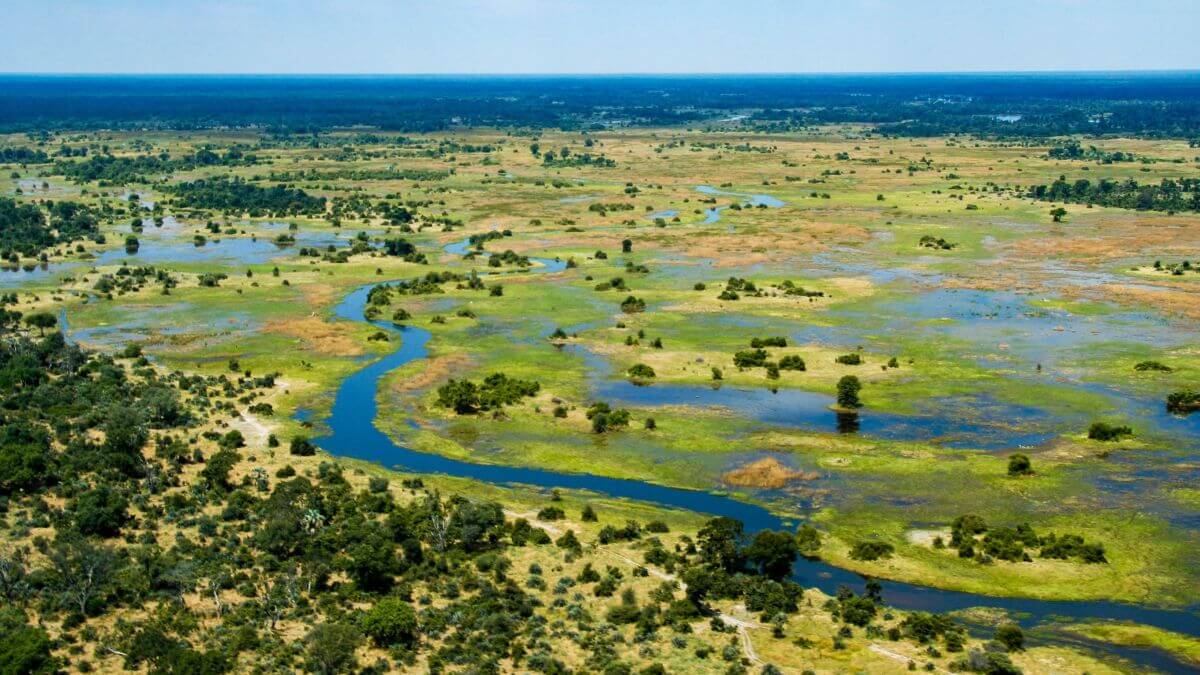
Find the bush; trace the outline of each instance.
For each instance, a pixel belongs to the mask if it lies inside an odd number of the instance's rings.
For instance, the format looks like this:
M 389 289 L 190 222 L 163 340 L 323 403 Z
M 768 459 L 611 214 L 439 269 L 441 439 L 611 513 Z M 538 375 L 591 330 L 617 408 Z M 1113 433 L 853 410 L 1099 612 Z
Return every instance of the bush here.
M 650 379 L 656 377 L 656 374 L 652 367 L 642 363 L 638 363 L 630 367 L 627 372 L 629 376 L 634 379 Z
M 1174 414 L 1185 415 L 1195 411 L 1200 410 L 1200 393 L 1189 389 L 1183 389 L 1169 395 L 1166 400 L 1166 410 Z
M 398 598 L 389 597 L 380 601 L 362 617 L 361 625 L 363 632 L 379 647 L 389 647 L 399 645 L 410 647 L 417 643 L 419 627 L 417 616 L 411 605 Z
M 360 640 L 358 631 L 349 625 L 338 623 L 325 623 L 315 627 L 306 638 L 306 663 L 310 669 L 320 673 L 337 673 L 353 669 L 356 663 L 355 652 Z
M 995 640 L 1006 648 L 1009 652 L 1023 650 L 1024 640 L 1024 635 L 1022 630 L 1019 625 L 1013 623 L 1009 623 L 998 626 L 995 635 Z
M 875 541 L 861 541 L 854 544 L 850 552 L 850 557 L 855 560 L 866 561 L 871 561 L 889 558 L 894 551 L 894 547 L 890 543 Z
M 316 447 L 306 436 L 300 435 L 292 438 L 290 442 L 289 450 L 291 455 L 302 456 L 312 456 L 316 454 Z
M 1022 453 L 1015 453 L 1009 457 L 1007 472 L 1009 476 L 1019 476 L 1030 475 L 1033 473 L 1031 461 L 1028 456 Z
M 28 625 L 24 616 L 13 608 L 4 612 L 0 617 L 0 634 L 4 634 L 4 639 L 0 641 L 0 673 L 30 675 L 48 675 L 57 671 L 57 664 L 51 653 L 52 644 L 49 636 L 44 630 Z
M 803 359 L 797 355 L 786 355 L 781 358 L 778 365 L 779 369 L 783 370 L 804 371 L 806 370 L 806 365 Z
M 1088 438 L 1093 440 L 1102 441 L 1115 441 L 1127 436 L 1133 436 L 1133 431 L 1129 426 L 1119 425 L 1111 425 L 1105 422 L 1094 422 L 1090 427 L 1088 433 Z
M 849 354 L 841 355 L 835 358 L 836 363 L 844 365 L 861 365 L 863 361 L 860 354 L 855 353 L 851 353 Z
M 561 508 L 554 506 L 548 506 L 543 508 L 537 513 L 537 517 L 539 520 L 550 521 L 560 520 L 565 518 L 565 512 Z
M 117 536 L 128 517 L 127 512 L 128 502 L 110 486 L 103 485 L 77 497 L 74 504 L 75 527 L 83 534 L 105 537 Z

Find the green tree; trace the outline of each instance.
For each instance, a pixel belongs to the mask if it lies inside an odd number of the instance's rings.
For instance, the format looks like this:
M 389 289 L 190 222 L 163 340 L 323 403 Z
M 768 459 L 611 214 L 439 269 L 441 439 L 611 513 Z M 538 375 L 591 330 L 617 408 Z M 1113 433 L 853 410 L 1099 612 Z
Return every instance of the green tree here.
M 38 329 L 40 335 L 44 335 L 45 329 L 52 328 L 57 325 L 57 319 L 54 314 L 44 311 L 30 313 L 23 318 L 24 324 Z
M 207 461 L 199 476 L 204 480 L 214 489 L 224 492 L 230 491 L 233 487 L 229 480 L 230 472 L 240 459 L 240 455 L 232 450 L 228 449 L 222 449 L 213 454 Z
M 81 534 L 105 537 L 117 536 L 128 518 L 127 510 L 128 504 L 127 500 L 109 485 L 102 485 L 79 495 L 74 501 L 73 508 L 75 527 Z
M 795 537 L 798 548 L 801 554 L 808 555 L 816 553 L 819 549 L 821 544 L 821 540 L 819 532 L 816 528 L 808 524 L 803 524 L 798 529 Z
M 378 647 L 390 647 L 395 646 L 414 647 L 419 636 L 419 625 L 416 613 L 410 604 L 398 598 L 390 597 L 381 600 L 365 613 L 361 621 L 362 630 Z
M 841 377 L 837 384 L 837 405 L 842 408 L 851 409 L 862 408 L 862 404 L 859 398 L 859 393 L 862 387 L 860 380 L 856 376 L 850 375 Z
M 756 534 L 750 546 L 745 549 L 745 557 L 761 571 L 764 575 L 777 580 L 784 578 L 790 571 L 798 555 L 799 549 L 796 539 L 789 532 L 778 532 L 764 529 Z
M 738 571 L 743 565 L 744 560 L 741 549 L 744 537 L 744 527 L 741 521 L 726 517 L 718 517 L 709 520 L 697 534 L 701 558 L 704 562 L 729 572 Z
M 351 671 L 356 667 L 355 651 L 360 641 L 359 633 L 354 627 L 341 623 L 326 622 L 317 626 L 306 636 L 306 664 L 310 670 L 325 675 Z
M 0 675 L 49 675 L 56 672 L 58 663 L 52 656 L 52 644 L 49 636 L 43 629 L 28 625 L 25 615 L 13 607 L 0 612 L 0 633 L 5 637 L 0 642 Z

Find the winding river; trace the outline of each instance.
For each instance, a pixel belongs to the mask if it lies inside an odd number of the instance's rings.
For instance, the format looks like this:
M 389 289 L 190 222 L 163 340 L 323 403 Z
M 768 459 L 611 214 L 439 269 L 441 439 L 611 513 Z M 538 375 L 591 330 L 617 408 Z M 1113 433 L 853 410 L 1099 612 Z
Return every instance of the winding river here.
M 385 321 L 371 321 L 372 325 L 391 335 L 398 349 L 352 373 L 338 388 L 329 418 L 325 422 L 329 432 L 314 441 L 331 454 L 362 459 L 416 473 L 436 473 L 493 483 L 581 490 L 741 520 L 748 534 L 767 529 L 789 529 L 788 522 L 763 507 L 726 496 L 632 480 L 531 468 L 473 463 L 415 451 L 393 440 L 375 426 L 378 389 L 382 378 L 399 367 L 427 356 L 430 332 L 414 326 L 397 326 Z M 904 609 L 944 612 L 975 607 L 993 607 L 1008 611 L 1024 625 L 1030 626 L 1055 618 L 1074 620 L 1101 619 L 1132 621 L 1200 637 L 1200 617 L 1194 607 L 1184 611 L 1106 601 L 1056 601 L 988 596 L 895 582 L 883 582 L 885 600 L 893 606 Z M 802 559 L 794 566 L 793 577 L 798 583 L 833 594 L 841 584 L 860 590 L 865 582 L 861 576 L 818 560 Z M 1104 645 L 1096 647 L 1170 672 L 1186 672 L 1190 669 L 1161 652 Z M 338 319 L 362 322 L 369 292 L 376 284 L 369 284 L 351 291 L 334 310 Z M 561 261 L 535 258 L 532 272 L 555 273 L 565 269 Z M 462 244 L 452 244 L 446 252 L 460 253 L 466 249 Z

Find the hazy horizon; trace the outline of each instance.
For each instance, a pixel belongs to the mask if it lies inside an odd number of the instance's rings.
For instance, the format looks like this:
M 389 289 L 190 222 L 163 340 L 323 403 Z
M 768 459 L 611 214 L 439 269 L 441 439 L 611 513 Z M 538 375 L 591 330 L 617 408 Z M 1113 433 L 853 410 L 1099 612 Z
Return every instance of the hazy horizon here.
M 40 3 L 12 3 L 4 16 L 12 29 L 0 45 L 0 72 L 11 74 L 379 75 L 882 74 L 1093 72 L 1156 72 L 1194 69 L 1200 61 L 1200 43 L 1191 35 L 1200 23 L 1200 4 L 1152 0 L 1134 6 L 1114 0 L 1023 0 L 965 5 L 947 0 L 931 0 L 917 4 L 864 0 L 840 2 L 753 0 L 734 6 L 712 0 L 655 2 L 566 0 L 446 0 L 438 3 L 374 0 L 250 0 L 244 1 L 48 0 Z

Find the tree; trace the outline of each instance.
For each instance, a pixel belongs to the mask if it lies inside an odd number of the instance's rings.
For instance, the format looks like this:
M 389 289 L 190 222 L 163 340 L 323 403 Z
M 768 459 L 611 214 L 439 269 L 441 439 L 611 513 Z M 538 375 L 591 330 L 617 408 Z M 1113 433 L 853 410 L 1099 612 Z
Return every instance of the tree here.
M 859 398 L 859 393 L 862 387 L 861 383 L 857 377 L 852 375 L 845 375 L 837 382 L 837 405 L 842 408 L 853 409 L 863 407 Z
M 128 518 L 127 510 L 128 504 L 127 500 L 108 485 L 102 485 L 80 495 L 75 499 L 73 507 L 76 530 L 85 535 L 92 535 L 104 537 L 112 537 L 118 535 L 122 526 Z
M 49 436 L 44 430 L 20 420 L 12 420 L 0 428 L 0 494 L 9 494 L 19 490 L 30 491 L 52 482 L 54 455 L 51 449 Z
M 44 336 L 45 329 L 52 328 L 57 325 L 57 318 L 52 313 L 44 311 L 30 313 L 25 316 L 23 320 L 26 325 L 39 329 L 39 334 Z
M 358 633 L 353 627 L 345 624 L 328 622 L 317 626 L 306 636 L 306 662 L 310 670 L 326 675 L 352 670 L 356 666 L 355 652 L 360 640 Z
M 213 454 L 208 460 L 200 473 L 200 477 L 206 481 L 212 488 L 226 493 L 233 488 L 229 481 L 229 474 L 240 459 L 240 455 L 230 449 L 222 449 Z
M 468 380 L 457 380 L 451 379 L 444 385 L 439 387 L 437 405 L 450 408 L 458 414 L 468 414 L 476 411 L 479 405 L 479 393 L 476 384 Z
M 491 502 L 472 502 L 468 501 L 459 505 L 452 514 L 449 525 L 450 530 L 464 549 L 471 551 L 483 548 L 505 522 L 501 505 Z
M 1064 222 L 1065 218 L 1068 213 L 1065 208 L 1060 207 L 1056 207 L 1049 212 L 1052 217 L 1052 221 L 1058 223 Z
M 726 517 L 718 517 L 709 520 L 697 534 L 701 557 L 704 562 L 732 573 L 742 568 L 744 560 L 741 549 L 744 536 L 744 527 L 741 521 Z
M 367 591 L 382 591 L 390 587 L 394 580 L 393 575 L 399 571 L 399 565 L 391 535 L 382 525 L 371 523 L 354 529 L 346 534 L 354 543 L 347 547 L 346 551 L 348 559 L 346 566 L 348 572 L 360 589 Z
M 764 530 L 757 533 L 752 543 L 745 551 L 745 557 L 761 571 L 764 575 L 777 580 L 784 578 L 790 571 L 798 555 L 799 549 L 795 538 L 789 532 L 779 532 L 768 530 Z
M 116 552 L 109 547 L 93 544 L 77 534 L 60 534 L 51 547 L 48 556 L 51 562 L 53 585 L 60 594 L 65 604 L 74 608 L 82 615 L 86 616 L 89 604 L 95 598 L 104 593 L 111 583 L 113 575 L 120 569 L 121 562 Z
M 1031 461 L 1029 457 L 1022 453 L 1015 453 L 1009 457 L 1007 471 L 1008 475 L 1014 477 L 1019 476 L 1030 475 L 1033 473 Z
M 49 675 L 56 672 L 58 664 L 51 654 L 52 644 L 49 636 L 43 629 L 28 625 L 27 620 L 23 613 L 15 609 L 8 609 L 0 613 L 0 633 L 5 637 L 0 642 L 0 674 L 9 675 Z
M 106 461 L 114 468 L 129 476 L 140 476 L 144 472 L 145 460 L 142 454 L 142 449 L 149 437 L 144 417 L 140 410 L 127 405 L 119 404 L 109 409 L 102 427 L 105 434 L 104 451 Z
M 798 548 L 801 554 L 808 555 L 814 554 L 819 550 L 821 543 L 819 531 L 811 525 L 807 524 L 803 524 L 798 529 L 795 537 Z
M 378 647 L 390 647 L 399 645 L 407 647 L 415 646 L 419 636 L 419 628 L 417 616 L 411 605 L 398 598 L 389 597 L 383 599 L 365 613 L 361 621 L 362 630 Z

